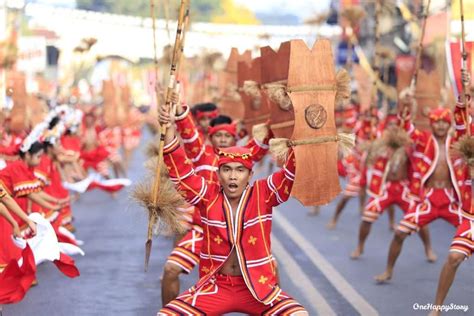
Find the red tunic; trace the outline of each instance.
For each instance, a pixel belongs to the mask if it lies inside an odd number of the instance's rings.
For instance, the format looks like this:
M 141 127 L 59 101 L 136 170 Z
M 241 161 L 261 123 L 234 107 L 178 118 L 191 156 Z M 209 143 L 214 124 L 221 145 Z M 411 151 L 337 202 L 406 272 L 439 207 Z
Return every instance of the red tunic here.
M 246 188 L 242 196 L 234 219 L 232 208 L 218 183 L 208 181 L 194 173 L 192 162 L 187 158 L 177 139 L 164 148 L 164 160 L 169 171 L 170 179 L 175 182 L 190 204 L 195 205 L 199 208 L 203 226 L 203 241 L 200 257 L 200 279 L 193 289 L 197 291 L 212 277 L 218 272 L 233 250 L 236 251 L 241 271 L 247 287 L 255 299 L 265 304 L 270 304 L 277 298 L 281 291 L 277 283 L 270 239 L 273 207 L 282 203 L 289 198 L 294 179 L 295 167 L 294 155 L 291 150 L 283 169 L 271 175 L 267 179 L 259 180 Z
M 31 193 L 41 191 L 42 185 L 40 181 L 36 179 L 31 168 L 30 168 L 21 160 L 13 162 L 0 171 L 0 185 L 5 189 L 7 193 L 14 197 L 15 200 L 23 211 L 27 212 L 27 195 Z M 0 217 L 0 267 L 4 266 L 12 259 L 18 260 L 21 256 L 21 249 L 16 246 L 11 239 L 12 233 L 12 226 L 2 217 Z M 25 223 L 15 214 L 11 212 L 12 216 L 18 223 L 23 234 L 27 235 L 30 232 Z

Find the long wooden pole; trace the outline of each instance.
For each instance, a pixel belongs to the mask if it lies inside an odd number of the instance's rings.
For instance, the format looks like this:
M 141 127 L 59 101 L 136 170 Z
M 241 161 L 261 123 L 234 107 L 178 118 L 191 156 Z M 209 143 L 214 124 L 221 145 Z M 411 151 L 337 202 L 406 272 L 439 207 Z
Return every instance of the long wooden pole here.
M 415 68 L 413 76 L 411 82 L 410 86 L 410 90 L 414 93 L 416 88 L 417 79 L 421 62 L 421 56 L 423 48 L 423 41 L 426 28 L 427 18 L 428 18 L 431 0 L 428 0 L 428 2 L 425 11 L 423 15 L 423 22 L 422 26 L 421 33 L 419 40 L 415 62 Z
M 466 51 L 465 42 L 464 16 L 463 1 L 464 0 L 460 0 L 460 7 L 461 29 L 461 48 L 462 60 L 461 69 L 462 73 L 467 72 L 467 59 L 468 55 Z M 467 133 L 470 137 L 471 131 L 469 119 L 470 115 L 469 106 L 466 99 L 466 93 L 469 88 L 466 83 L 462 79 L 461 101 L 465 106 L 465 117 L 464 121 L 467 131 Z
M 180 40 L 182 36 L 185 11 L 189 0 L 181 0 L 181 3 L 179 12 L 177 29 L 174 46 L 172 60 L 170 67 L 168 87 L 166 93 L 165 105 L 168 110 L 172 104 L 171 96 L 175 86 L 175 77 L 179 59 L 179 52 L 181 51 Z M 166 125 L 161 125 L 160 128 L 159 153 L 158 157 L 157 168 L 155 174 L 155 180 L 153 186 L 152 197 L 153 207 L 157 207 L 158 195 L 160 185 L 164 143 L 167 127 Z M 156 220 L 154 212 L 150 212 L 146 245 L 145 264 L 145 271 L 147 271 L 151 252 L 153 225 Z M 155 47 L 155 72 L 156 80 L 158 75 L 157 70 L 156 43 L 155 33 L 156 28 L 155 25 L 154 0 L 150 0 L 150 5 L 152 13 L 152 23 Z M 155 92 L 158 97 L 158 89 L 155 85 Z

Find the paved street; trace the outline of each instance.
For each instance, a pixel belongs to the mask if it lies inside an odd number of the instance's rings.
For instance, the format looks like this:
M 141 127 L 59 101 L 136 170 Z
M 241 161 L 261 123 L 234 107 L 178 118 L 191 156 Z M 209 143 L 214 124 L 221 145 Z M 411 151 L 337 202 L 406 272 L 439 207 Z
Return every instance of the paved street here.
M 385 215 L 374 225 L 366 246 L 366 252 L 360 260 L 352 261 L 348 256 L 355 246 L 360 222 L 356 200 L 351 200 L 346 209 L 336 230 L 328 231 L 325 226 L 333 212 L 336 201 L 322 208 L 319 216 L 307 216 L 307 210 L 293 199 L 275 210 L 274 224 L 273 249 L 279 263 L 282 287 L 304 305 L 312 315 L 376 315 L 426 315 L 428 311 L 414 311 L 414 303 L 422 304 L 431 303 L 434 298 L 438 276 L 455 230 L 446 222 L 437 221 L 430 226 L 432 243 L 439 258 L 435 264 L 427 264 L 421 242 L 417 236 L 408 238 L 395 270 L 394 279 L 387 285 L 376 285 L 372 277 L 383 271 L 392 234 L 388 229 L 388 219 Z M 126 191 L 122 192 L 114 199 L 105 193 L 94 191 L 84 195 L 73 206 L 78 238 L 84 241 L 85 257 L 76 257 L 76 262 L 81 274 L 79 278 L 71 280 L 60 274 L 53 264 L 43 264 L 38 269 L 39 285 L 31 289 L 23 301 L 19 304 L 3 307 L 3 316 L 116 315 L 154 315 L 161 305 L 159 277 L 165 260 L 171 249 L 171 240 L 161 237 L 154 240 L 149 272 L 143 272 L 146 225 L 146 214 L 130 200 Z M 449 315 L 474 315 L 474 261 L 470 260 L 462 264 L 446 302 L 462 305 L 470 305 L 468 313 L 450 311 Z M 140 179 L 145 171 L 142 165 L 145 155 L 140 151 L 136 151 L 128 176 L 134 181 Z M 183 290 L 192 284 L 198 276 L 194 273 L 181 279 Z M 397 220 L 402 212 L 397 211 Z

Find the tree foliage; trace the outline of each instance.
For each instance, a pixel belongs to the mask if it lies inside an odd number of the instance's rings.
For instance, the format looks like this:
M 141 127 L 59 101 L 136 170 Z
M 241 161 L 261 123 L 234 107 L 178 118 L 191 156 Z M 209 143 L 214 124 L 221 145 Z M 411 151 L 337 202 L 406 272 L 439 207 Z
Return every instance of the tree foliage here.
M 191 9 L 192 21 L 209 22 L 217 19 L 223 23 L 235 20 L 238 20 L 238 13 L 243 14 L 244 21 L 256 21 L 255 17 L 252 12 L 241 7 L 236 6 L 232 0 L 191 0 Z M 146 17 L 150 17 L 150 0 L 137 0 L 133 1 L 127 0 L 77 0 L 77 8 L 79 9 L 113 13 L 118 14 L 139 16 Z M 155 0 L 156 16 L 164 19 L 167 15 L 169 19 L 176 19 L 180 1 L 176 0 Z M 232 12 L 226 12 L 226 10 L 232 10 Z M 166 8 L 168 12 L 164 12 Z

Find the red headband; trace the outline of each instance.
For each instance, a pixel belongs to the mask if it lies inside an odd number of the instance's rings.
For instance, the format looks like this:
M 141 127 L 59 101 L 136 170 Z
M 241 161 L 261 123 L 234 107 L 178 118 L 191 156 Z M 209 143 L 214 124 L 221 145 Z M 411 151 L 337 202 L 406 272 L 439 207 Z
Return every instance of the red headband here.
M 226 131 L 229 133 L 234 137 L 236 137 L 237 133 L 237 129 L 235 124 L 221 124 L 211 127 L 208 128 L 208 135 L 211 136 L 217 132 L 220 131 Z
M 219 114 L 217 108 L 216 110 L 210 111 L 200 111 L 196 112 L 196 116 L 195 114 L 196 120 L 199 120 L 205 117 L 207 117 L 211 119 L 216 118 L 218 115 Z
M 429 118 L 431 123 L 433 123 L 442 120 L 450 124 L 451 124 L 452 117 L 451 119 L 451 113 L 450 109 L 446 108 L 438 107 L 438 108 L 431 110 L 429 114 Z
M 218 166 L 220 168 L 223 164 L 235 162 L 241 163 L 247 169 L 251 170 L 253 166 L 252 154 L 249 148 L 241 147 L 234 146 L 234 147 L 223 148 L 219 150 L 218 155 L 219 155 Z
M 394 123 L 399 124 L 399 122 L 400 122 L 397 114 L 390 114 L 386 116 L 385 121 L 385 126 L 386 126 L 391 122 L 396 122 Z

